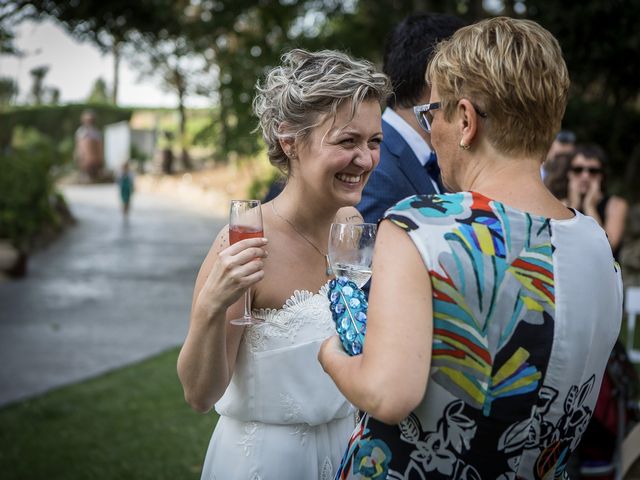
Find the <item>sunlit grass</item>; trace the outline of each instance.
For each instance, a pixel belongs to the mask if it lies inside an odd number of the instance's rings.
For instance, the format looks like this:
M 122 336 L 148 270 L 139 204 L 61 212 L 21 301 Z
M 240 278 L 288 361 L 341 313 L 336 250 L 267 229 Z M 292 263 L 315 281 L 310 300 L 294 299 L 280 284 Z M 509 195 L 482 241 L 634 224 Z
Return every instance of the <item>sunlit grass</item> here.
M 79 384 L 59 389 L 40 397 L 13 405 L 0 410 L 0 476 L 3 480 L 58 479 L 71 480 L 78 479 L 199 479 L 206 448 L 217 419 L 215 413 L 203 416 L 193 412 L 185 403 L 175 369 L 178 351 L 174 349 L 154 358 Z M 640 478 L 640 464 L 636 464 L 629 478 Z M 623 344 L 626 326 L 623 322 L 622 329 Z M 636 337 L 636 347 L 640 343 Z
M 217 418 L 214 414 L 203 416 L 192 411 L 185 403 L 175 369 L 178 351 L 174 349 L 151 359 L 79 384 L 57 390 L 40 397 L 0 409 L 0 477 L 5 480 L 20 479 L 197 479 L 200 475 L 201 466 L 209 439 Z

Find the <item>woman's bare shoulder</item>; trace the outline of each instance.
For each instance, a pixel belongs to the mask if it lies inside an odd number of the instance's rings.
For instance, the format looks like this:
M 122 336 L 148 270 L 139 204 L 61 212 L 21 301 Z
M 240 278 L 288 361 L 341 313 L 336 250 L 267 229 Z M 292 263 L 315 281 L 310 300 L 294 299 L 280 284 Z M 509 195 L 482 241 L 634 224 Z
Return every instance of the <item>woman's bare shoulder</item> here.
M 610 197 L 609 202 L 609 208 L 618 209 L 627 209 L 628 205 L 627 201 L 623 198 L 615 195 Z

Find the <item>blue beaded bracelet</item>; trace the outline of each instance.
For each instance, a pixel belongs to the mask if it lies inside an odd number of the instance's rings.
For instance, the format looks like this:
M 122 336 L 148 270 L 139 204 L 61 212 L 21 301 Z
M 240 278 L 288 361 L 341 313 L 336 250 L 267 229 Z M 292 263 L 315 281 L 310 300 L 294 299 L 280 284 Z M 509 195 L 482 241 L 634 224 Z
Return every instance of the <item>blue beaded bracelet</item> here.
M 338 277 L 329 283 L 328 297 L 330 301 L 330 306 L 332 317 L 336 325 L 336 329 L 344 349 L 351 356 L 358 355 L 362 353 L 366 328 L 366 324 L 368 303 L 364 292 L 353 282 L 344 277 Z

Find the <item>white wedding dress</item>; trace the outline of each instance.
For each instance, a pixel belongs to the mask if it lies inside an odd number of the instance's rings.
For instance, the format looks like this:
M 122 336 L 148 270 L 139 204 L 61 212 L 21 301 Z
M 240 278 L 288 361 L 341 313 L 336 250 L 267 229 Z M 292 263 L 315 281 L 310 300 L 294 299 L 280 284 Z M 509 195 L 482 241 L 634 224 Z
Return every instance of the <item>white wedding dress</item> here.
M 322 341 L 335 333 L 325 286 L 316 294 L 306 291 L 295 291 L 281 310 L 269 309 L 255 310 L 254 315 L 265 319 L 265 323 L 246 327 L 239 349 L 234 374 L 226 391 L 215 407 L 220 417 L 207 451 L 202 474 L 202 480 L 333 480 L 354 427 L 354 409 L 340 393 L 318 363 L 317 354 Z

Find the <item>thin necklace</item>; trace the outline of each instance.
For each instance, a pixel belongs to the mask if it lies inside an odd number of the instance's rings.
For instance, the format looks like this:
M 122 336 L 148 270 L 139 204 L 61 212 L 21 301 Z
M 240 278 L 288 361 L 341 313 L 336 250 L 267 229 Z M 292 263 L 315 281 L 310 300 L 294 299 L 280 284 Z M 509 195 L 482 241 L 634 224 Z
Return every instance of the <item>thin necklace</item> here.
M 279 214 L 276 208 L 275 203 L 275 199 L 271 203 L 272 209 L 276 216 L 277 216 L 289 224 L 294 231 L 307 242 L 321 255 L 325 258 L 326 266 L 326 275 L 329 276 L 333 275 L 333 273 L 329 260 L 328 254 L 321 251 L 316 245 L 316 244 L 309 239 L 297 229 L 293 223 L 286 218 Z

